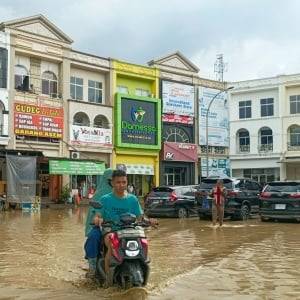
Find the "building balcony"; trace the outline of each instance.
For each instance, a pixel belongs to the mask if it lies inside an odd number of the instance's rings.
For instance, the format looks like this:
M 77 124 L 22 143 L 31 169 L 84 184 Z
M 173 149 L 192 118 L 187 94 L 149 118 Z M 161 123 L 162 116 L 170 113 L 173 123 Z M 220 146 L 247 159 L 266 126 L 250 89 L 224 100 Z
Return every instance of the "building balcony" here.
M 291 145 L 291 143 L 287 143 L 287 150 L 290 151 L 300 151 L 300 145 Z
M 239 153 L 250 153 L 250 145 L 240 145 L 239 148 Z
M 273 144 L 262 144 L 258 146 L 258 152 L 273 152 Z
M 224 147 L 216 146 L 208 146 L 208 153 L 211 155 L 218 155 L 222 156 L 224 155 L 228 155 L 228 148 Z M 201 154 L 206 154 L 206 147 L 205 145 L 201 145 L 200 148 Z
M 15 98 L 15 102 L 21 103 L 25 103 L 27 104 L 41 106 L 52 107 L 61 108 L 63 107 L 63 103 L 62 98 L 60 93 L 52 93 L 51 95 L 47 95 L 21 90 L 16 90 L 14 100 Z

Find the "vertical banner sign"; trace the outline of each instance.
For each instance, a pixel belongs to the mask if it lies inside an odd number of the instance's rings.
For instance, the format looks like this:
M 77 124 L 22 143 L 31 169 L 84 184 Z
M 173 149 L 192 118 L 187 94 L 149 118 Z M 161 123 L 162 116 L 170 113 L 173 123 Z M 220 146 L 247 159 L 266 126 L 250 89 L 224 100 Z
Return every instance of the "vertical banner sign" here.
M 209 88 L 199 87 L 199 97 L 198 101 L 199 105 L 199 145 L 206 145 L 206 130 L 208 134 L 208 145 L 212 146 L 216 146 L 229 147 L 229 130 L 227 97 L 227 93 L 222 93 L 213 99 L 220 90 L 214 89 Z M 208 109 L 210 102 L 211 104 L 210 109 L 208 113 L 208 125 L 206 129 L 206 119 Z

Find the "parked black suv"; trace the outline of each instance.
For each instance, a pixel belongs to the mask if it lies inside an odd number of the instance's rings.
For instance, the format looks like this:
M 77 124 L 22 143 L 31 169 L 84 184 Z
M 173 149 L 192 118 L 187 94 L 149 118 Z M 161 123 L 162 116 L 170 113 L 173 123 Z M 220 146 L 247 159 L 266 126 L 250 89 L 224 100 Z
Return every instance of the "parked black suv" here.
M 149 193 L 145 199 L 144 207 L 145 213 L 148 217 L 174 217 L 185 218 L 193 213 L 197 215 L 196 203 L 195 198 L 195 193 L 197 189 L 197 185 L 190 185 L 188 186 L 164 186 L 156 187 Z
M 293 220 L 300 221 L 300 181 L 275 181 L 265 185 L 260 195 L 260 217 L 262 221 L 271 220 Z
M 217 177 L 210 177 L 203 179 L 198 188 L 196 194 L 196 200 L 199 206 L 198 209 L 198 214 L 199 218 L 203 218 L 211 216 L 211 204 L 212 198 L 206 195 L 206 191 L 210 192 L 215 185 L 218 179 L 222 179 L 224 185 L 227 189 L 227 199 L 225 204 L 224 213 L 225 218 L 229 216 L 233 219 L 238 219 L 245 220 L 249 218 L 251 214 L 258 214 L 259 210 L 259 194 L 262 190 L 262 186 L 257 182 L 249 178 L 237 178 L 227 177 L 223 178 Z

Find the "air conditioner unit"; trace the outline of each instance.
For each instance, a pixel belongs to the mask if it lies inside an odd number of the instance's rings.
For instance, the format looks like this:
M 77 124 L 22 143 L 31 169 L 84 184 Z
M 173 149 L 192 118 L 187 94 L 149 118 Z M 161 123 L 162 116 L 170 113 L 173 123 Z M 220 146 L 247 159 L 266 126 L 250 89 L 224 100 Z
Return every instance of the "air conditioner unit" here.
M 79 159 L 80 157 L 80 153 L 78 152 L 71 152 L 71 158 L 74 159 Z

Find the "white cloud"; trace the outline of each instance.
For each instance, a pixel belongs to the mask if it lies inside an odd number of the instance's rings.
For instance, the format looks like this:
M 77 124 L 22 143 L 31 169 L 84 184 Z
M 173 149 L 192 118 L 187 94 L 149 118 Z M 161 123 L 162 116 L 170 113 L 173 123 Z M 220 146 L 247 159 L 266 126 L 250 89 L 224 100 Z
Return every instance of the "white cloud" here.
M 74 40 L 73 49 L 105 57 L 112 57 L 129 62 L 146 65 L 148 61 L 179 50 L 200 69 L 200 76 L 215 80 L 214 66 L 217 54 L 223 54 L 224 62 L 228 64 L 228 71 L 224 73 L 224 81 L 234 81 L 252 79 L 263 77 L 275 76 L 282 73 L 298 73 L 300 69 L 300 61 L 298 57 L 300 46 L 297 39 L 300 22 L 298 15 L 300 8 L 300 1 L 296 0 L 283 1 L 265 0 L 174 0 L 170 1 L 152 0 L 73 0 L 45 0 L 41 1 L 31 0 L 24 1 L 16 0 L 2 0 L 0 6 L 0 21 L 6 21 L 38 14 L 42 14 Z

